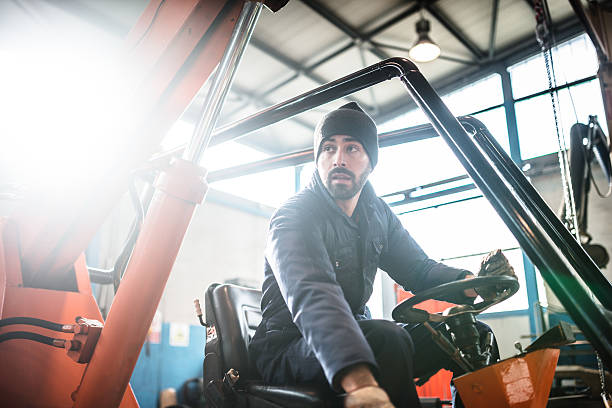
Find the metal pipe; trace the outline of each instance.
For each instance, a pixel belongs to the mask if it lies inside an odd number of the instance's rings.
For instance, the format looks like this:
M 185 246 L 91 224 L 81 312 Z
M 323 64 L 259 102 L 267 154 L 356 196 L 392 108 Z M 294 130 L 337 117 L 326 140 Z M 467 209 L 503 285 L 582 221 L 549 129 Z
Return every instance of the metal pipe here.
M 415 101 L 424 111 L 438 132 L 448 144 L 473 180 L 490 202 L 516 238 L 529 257 L 540 270 L 543 277 L 566 308 L 570 315 L 583 331 L 596 350 L 598 350 L 607 364 L 612 363 L 612 324 L 579 284 L 567 264 L 561 257 L 559 250 L 525 208 L 516 198 L 469 136 L 421 74 L 411 70 L 400 78 Z
M 492 13 L 492 17 L 490 29 L 489 45 L 489 49 L 488 58 L 491 59 L 493 58 L 495 49 L 495 40 L 497 23 L 498 15 L 499 0 L 493 0 Z
M 313 161 L 313 149 L 303 149 L 305 150 L 296 151 L 270 157 L 257 161 L 210 172 L 207 178 L 208 182 L 211 183 L 223 180 L 285 167 L 302 165 Z M 417 126 L 383 133 L 379 135 L 379 146 L 384 147 L 421 140 L 429 138 L 438 137 L 438 135 L 430 124 Z
M 501 175 L 513 188 L 515 192 L 531 212 L 536 214 L 544 231 L 561 250 L 561 252 L 606 309 L 612 309 L 612 285 L 606 278 L 584 249 L 561 222 L 512 160 L 480 121 L 471 117 L 468 122 L 473 126 L 476 132 L 475 139 L 492 161 Z
M 210 144 L 214 145 L 237 139 L 251 132 L 294 116 L 311 109 L 351 94 L 368 87 L 400 75 L 401 71 L 395 67 L 398 58 L 392 58 L 363 69 L 339 79 L 258 112 L 248 117 L 217 129 L 214 133 Z M 416 66 L 408 61 L 412 65 L 412 69 L 417 70 Z
M 244 51 L 253 32 L 256 23 L 263 7 L 263 2 L 246 2 L 235 26 L 227 48 L 212 79 L 212 83 L 202 108 L 200 119 L 195 128 L 191 141 L 184 153 L 183 158 L 188 161 L 198 163 L 209 144 L 214 126 L 215 126 L 224 101 Z

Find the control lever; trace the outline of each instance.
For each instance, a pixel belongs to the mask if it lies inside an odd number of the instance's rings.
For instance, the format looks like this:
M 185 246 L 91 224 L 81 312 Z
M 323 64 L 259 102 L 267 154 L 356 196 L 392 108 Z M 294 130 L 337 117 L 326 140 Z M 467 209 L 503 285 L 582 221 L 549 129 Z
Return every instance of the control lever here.
M 433 328 L 428 322 L 424 322 L 423 326 L 431 333 L 433 341 L 458 364 L 464 371 L 469 372 L 474 371 L 474 368 L 470 362 L 465 359 L 460 350 L 456 347 L 444 336 L 438 331 Z
M 487 332 L 485 338 L 483 346 L 482 344 L 483 353 L 482 353 L 485 358 L 484 362 L 484 366 L 487 366 L 491 364 L 493 345 L 494 338 L 492 332 Z

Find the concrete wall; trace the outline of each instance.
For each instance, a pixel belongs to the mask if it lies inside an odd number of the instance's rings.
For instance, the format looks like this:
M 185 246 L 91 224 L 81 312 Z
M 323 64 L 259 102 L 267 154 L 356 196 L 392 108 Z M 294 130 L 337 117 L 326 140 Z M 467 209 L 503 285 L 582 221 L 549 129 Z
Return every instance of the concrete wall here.
M 272 210 L 261 206 L 261 212 L 254 211 L 254 204 L 218 193 L 213 192 L 206 202 L 196 212 L 188 230 L 160 304 L 160 310 L 164 321 L 191 323 L 197 322 L 193 309 L 193 298 L 200 297 L 203 306 L 204 292 L 210 284 L 216 282 L 237 281 L 247 286 L 260 287 L 263 279 L 264 252 L 269 218 Z
M 244 286 L 260 287 L 263 277 L 264 253 L 268 221 L 274 209 L 217 191 L 211 190 L 203 204 L 197 208 L 185 237 L 163 294 L 158 310 L 161 314 L 163 322 L 199 324 L 194 311 L 193 300 L 199 297 L 203 306 L 204 292 L 211 283 L 238 282 Z M 103 268 L 112 268 L 114 263 L 124 244 L 134 212 L 128 198 L 124 197 L 95 238 L 95 242 L 88 254 L 88 265 Z M 108 309 L 112 301 L 113 291 L 111 286 L 98 286 L 94 289 L 102 309 Z

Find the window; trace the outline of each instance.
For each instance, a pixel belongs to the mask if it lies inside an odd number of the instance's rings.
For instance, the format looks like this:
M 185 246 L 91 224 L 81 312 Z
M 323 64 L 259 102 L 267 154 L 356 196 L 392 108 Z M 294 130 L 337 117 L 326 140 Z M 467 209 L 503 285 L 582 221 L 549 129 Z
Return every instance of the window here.
M 483 122 L 491 134 L 500 144 L 506 152 L 510 152 L 508 131 L 506 119 L 506 113 L 504 107 L 502 106 L 478 114 L 472 115 L 477 119 Z
M 295 193 L 295 174 L 293 168 L 283 168 L 268 171 L 216 182 L 210 185 L 212 188 L 226 192 L 264 205 L 276 208 Z
M 522 160 L 548 154 L 558 151 L 558 145 L 551 99 L 547 93 L 539 96 L 521 101 L 515 104 L 520 147 Z M 558 100 L 557 113 L 561 135 L 565 135 L 565 140 L 569 143 L 570 128 L 575 122 L 588 123 L 588 115 L 597 115 L 602 129 L 607 133 L 607 127 L 599 83 L 596 79 L 584 83 L 560 90 L 558 94 Z
M 406 113 L 402 114 L 395 118 L 381 124 L 377 126 L 379 133 L 382 133 L 395 130 L 400 129 L 406 128 L 429 122 L 426 116 L 420 108 L 416 108 Z
M 387 194 L 464 174 L 465 170 L 442 138 L 432 138 L 381 149 L 379 153 L 379 161 L 370 178 L 378 195 Z
M 258 203 L 273 207 L 277 207 L 295 192 L 295 174 L 293 168 L 282 168 L 231 179 L 210 183 L 211 188 L 226 192 Z M 239 143 L 230 141 L 222 144 L 209 147 L 204 153 L 201 163 L 209 172 L 241 164 L 263 159 L 270 155 Z M 186 143 L 190 140 L 193 130 L 193 125 L 179 120 L 170 131 L 162 143 L 162 149 L 168 150 Z
M 495 105 L 499 105 L 503 103 L 503 95 L 500 76 L 496 73 L 469 85 L 452 92 L 441 98 L 455 116 L 465 115 L 485 109 Z
M 598 65 L 596 53 L 587 35 L 583 34 L 553 49 L 553 63 L 557 80 L 557 85 L 565 84 L 596 74 Z M 543 54 L 539 54 L 520 62 L 508 68 L 511 77 L 513 97 L 517 99 L 548 89 L 548 79 Z
M 517 242 L 486 199 L 482 198 L 483 197 L 408 213 L 400 215 L 400 219 L 405 227 L 429 256 L 449 265 L 469 270 L 477 274 L 481 260 L 485 254 L 494 249 L 503 249 L 506 256 L 513 266 L 521 284 L 519 292 L 507 301 L 495 306 L 486 312 L 494 312 L 528 309 L 528 303 L 522 254 Z
M 539 54 L 508 68 L 511 78 L 514 99 L 523 99 L 515 103 L 519 141 L 522 159 L 527 159 L 555 152 L 559 150 L 551 99 L 548 94 L 529 96 L 547 89 L 549 84 L 543 55 Z M 557 114 L 561 138 L 568 138 L 571 126 L 577 122 L 588 123 L 588 115 L 598 115 L 603 128 L 605 123 L 601 93 L 598 81 L 594 79 L 561 89 L 558 93 Z M 596 74 L 598 66 L 595 50 L 587 36 L 583 34 L 553 49 L 554 72 L 558 86 L 586 79 Z

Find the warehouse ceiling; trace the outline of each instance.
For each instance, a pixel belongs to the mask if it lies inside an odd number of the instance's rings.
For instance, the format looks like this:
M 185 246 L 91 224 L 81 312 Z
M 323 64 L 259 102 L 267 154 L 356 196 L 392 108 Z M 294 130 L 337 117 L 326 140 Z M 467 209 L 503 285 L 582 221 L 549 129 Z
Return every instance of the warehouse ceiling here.
M 537 51 L 532 0 L 444 0 L 414 1 L 392 0 L 292 0 L 276 14 L 264 9 L 257 25 L 250 45 L 245 54 L 222 112 L 220 126 L 242 118 L 257 111 L 305 92 L 386 58 L 394 56 L 407 57 L 407 52 L 417 37 L 415 25 L 422 14 L 431 24 L 430 37 L 441 47 L 441 56 L 437 60 L 416 65 L 439 92 L 450 90 L 498 69 L 500 65 Z M 383 83 L 286 121 L 255 132 L 240 139 L 243 143 L 269 153 L 279 153 L 302 149 L 311 146 L 313 128 L 322 113 L 350 100 L 357 100 L 380 123 L 409 108 L 412 102 L 398 80 Z M 74 0 L 69 2 L 38 2 L 122 38 L 135 23 L 148 2 L 144 0 Z M 549 8 L 559 39 L 573 35 L 582 30 L 567 0 L 549 0 Z M 182 118 L 195 124 L 206 88 L 202 89 Z M 32 9 L 38 3 L 15 0 L 10 3 L 19 7 Z

